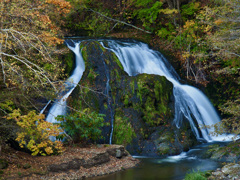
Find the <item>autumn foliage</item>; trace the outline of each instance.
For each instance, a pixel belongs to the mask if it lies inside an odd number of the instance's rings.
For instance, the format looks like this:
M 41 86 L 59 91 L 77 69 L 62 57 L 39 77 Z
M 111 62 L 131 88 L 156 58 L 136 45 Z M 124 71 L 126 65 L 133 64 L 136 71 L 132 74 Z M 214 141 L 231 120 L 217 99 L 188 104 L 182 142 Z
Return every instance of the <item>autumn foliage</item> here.
M 45 104 L 44 99 L 53 99 L 56 95 L 61 82 L 65 77 L 62 60 L 58 58 L 65 52 L 63 44 L 63 34 L 60 27 L 64 25 L 63 17 L 67 15 L 71 8 L 70 3 L 64 0 L 36 0 L 32 1 L 20 0 L 2 0 L 0 3 L 0 70 L 0 105 L 7 100 L 12 102 L 11 111 L 4 106 L 0 106 L 0 129 L 12 129 L 14 132 L 25 123 L 26 127 L 21 127 L 32 132 L 20 132 L 18 138 L 20 145 L 30 149 L 34 155 L 39 154 L 47 155 L 59 152 L 61 148 L 59 143 L 56 144 L 47 140 L 44 134 L 39 133 L 47 128 L 58 131 L 53 125 L 43 121 L 43 116 L 39 117 L 34 113 L 29 111 L 33 109 L 40 111 Z M 22 120 L 17 123 L 19 127 L 2 117 L 7 116 L 7 114 L 20 107 L 23 114 L 28 114 L 28 116 L 19 116 Z M 34 120 L 38 122 L 40 129 L 34 126 Z M 7 135 L 1 134 L 0 141 L 3 137 L 3 143 Z M 49 136 L 52 133 L 46 131 Z M 28 136 L 34 136 L 33 140 Z M 42 145 L 40 141 L 45 142 Z M 26 118 L 30 121 L 27 122 Z
M 57 55 L 62 53 L 57 47 L 57 46 L 63 43 L 63 35 L 60 26 L 64 24 L 62 17 L 66 15 L 70 10 L 71 6 L 69 2 L 62 0 L 38 0 L 34 1 L 16 0 L 5 0 L 0 2 L 0 19 L 1 23 L 0 30 L 0 41 L 1 45 L 0 52 L 1 73 L 0 76 L 1 90 L 7 90 L 7 88 L 20 89 L 20 93 L 24 88 L 24 94 L 26 98 L 31 101 L 31 94 L 36 97 L 39 96 L 43 96 L 44 92 L 52 90 L 53 94 L 58 91 L 58 84 L 54 82 L 63 76 L 63 68 L 61 68 L 61 62 L 57 59 Z
M 16 141 L 18 141 L 21 148 L 25 148 L 29 149 L 32 153 L 33 156 L 40 155 L 46 156 L 47 155 L 51 155 L 58 154 L 62 153 L 64 149 L 63 146 L 62 142 L 58 140 L 52 141 L 49 139 L 54 138 L 55 138 L 63 134 L 63 130 L 62 129 L 61 130 L 59 125 L 54 125 L 51 123 L 44 121 L 44 117 L 45 118 L 43 114 L 37 115 L 34 111 L 30 111 L 27 115 L 22 115 L 19 109 L 18 110 L 14 110 L 13 113 L 9 114 L 9 115 L 8 119 L 12 119 L 16 121 L 17 125 L 21 128 L 17 135 Z

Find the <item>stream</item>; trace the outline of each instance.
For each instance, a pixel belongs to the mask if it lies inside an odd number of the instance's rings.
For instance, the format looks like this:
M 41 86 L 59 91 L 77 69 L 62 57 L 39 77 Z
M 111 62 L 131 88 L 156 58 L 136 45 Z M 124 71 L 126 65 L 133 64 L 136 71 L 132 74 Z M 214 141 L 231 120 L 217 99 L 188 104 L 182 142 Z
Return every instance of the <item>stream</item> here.
M 210 143 L 200 145 L 196 146 L 192 149 L 187 152 L 184 152 L 179 155 L 173 156 L 169 156 L 166 158 L 155 158 L 136 156 L 132 156 L 142 161 L 137 167 L 118 172 L 112 174 L 99 177 L 90 178 L 90 180 L 183 180 L 186 174 L 193 171 L 203 171 L 214 170 L 221 166 L 221 163 L 208 159 L 201 158 L 203 152 L 207 147 Z

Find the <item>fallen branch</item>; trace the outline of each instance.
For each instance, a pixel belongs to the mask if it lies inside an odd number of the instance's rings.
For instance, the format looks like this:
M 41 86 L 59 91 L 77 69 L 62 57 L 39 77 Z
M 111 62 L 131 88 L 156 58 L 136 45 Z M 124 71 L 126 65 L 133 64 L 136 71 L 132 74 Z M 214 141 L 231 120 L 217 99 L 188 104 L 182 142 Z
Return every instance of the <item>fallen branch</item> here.
M 131 24 L 127 23 L 126 22 L 111 18 L 100 13 L 92 9 L 89 8 L 86 10 L 91 11 L 109 20 L 114 21 L 118 23 L 125 24 L 126 25 L 134 28 L 147 33 L 152 34 L 152 32 L 144 30 L 144 29 L 137 27 Z

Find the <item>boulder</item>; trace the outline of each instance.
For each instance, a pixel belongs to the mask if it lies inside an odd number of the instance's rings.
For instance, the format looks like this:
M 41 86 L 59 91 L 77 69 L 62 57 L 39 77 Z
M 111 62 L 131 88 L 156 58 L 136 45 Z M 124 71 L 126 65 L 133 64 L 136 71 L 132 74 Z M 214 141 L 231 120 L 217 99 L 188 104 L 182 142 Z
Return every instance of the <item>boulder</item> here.
M 173 84 L 164 77 L 150 74 L 141 74 L 129 77 L 124 70 L 119 60 L 112 51 L 103 48 L 99 42 L 93 40 L 81 43 L 83 57 L 85 61 L 86 69 L 81 79 L 80 84 L 86 88 L 76 87 L 67 102 L 75 109 L 82 108 L 79 110 L 86 108 L 90 108 L 91 110 L 105 115 L 105 122 L 111 123 L 113 117 L 114 127 L 112 142 L 114 144 L 123 144 L 131 154 L 138 155 L 148 155 L 155 156 L 177 154 L 187 150 L 196 143 L 196 139 L 191 130 L 190 126 L 187 122 L 183 123 L 183 128 L 177 129 L 173 123 L 175 107 L 174 109 Z M 102 128 L 103 138 L 99 138 L 98 143 L 109 143 L 109 137 L 111 133 L 111 126 L 106 126 Z M 118 151 L 117 157 L 121 157 L 122 151 Z M 164 135 L 167 131 L 172 132 L 168 135 Z M 105 46 L 108 44 L 104 42 Z M 165 140 L 160 138 L 167 138 Z
M 240 176 L 240 165 L 239 164 L 235 164 L 231 163 L 226 165 L 223 167 L 222 167 L 221 171 L 226 175 L 236 176 Z

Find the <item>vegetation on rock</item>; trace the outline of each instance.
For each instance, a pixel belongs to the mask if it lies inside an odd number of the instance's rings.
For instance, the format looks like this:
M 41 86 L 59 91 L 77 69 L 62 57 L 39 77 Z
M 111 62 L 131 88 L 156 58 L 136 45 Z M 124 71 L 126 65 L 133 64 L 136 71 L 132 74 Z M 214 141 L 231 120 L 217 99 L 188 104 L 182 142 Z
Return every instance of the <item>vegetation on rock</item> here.
M 73 138 L 74 142 L 78 142 L 85 143 L 90 140 L 96 141 L 97 139 L 101 138 L 101 130 L 100 128 L 108 124 L 104 123 L 103 117 L 106 115 L 95 113 L 97 112 L 90 112 L 90 108 L 86 108 L 80 113 L 76 113 L 64 116 L 59 116 L 56 118 L 59 122 L 60 120 L 60 125 L 67 133 L 67 134 Z

